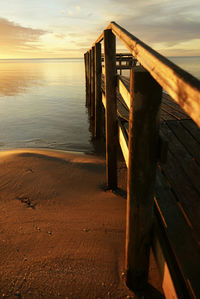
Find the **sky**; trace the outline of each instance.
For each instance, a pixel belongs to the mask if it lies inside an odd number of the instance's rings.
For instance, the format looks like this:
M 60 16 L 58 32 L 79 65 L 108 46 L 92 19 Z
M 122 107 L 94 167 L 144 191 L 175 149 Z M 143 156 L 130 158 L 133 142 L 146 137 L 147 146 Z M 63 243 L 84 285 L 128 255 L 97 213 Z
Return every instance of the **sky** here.
M 97 0 L 6 0 L 0 0 L 0 59 L 17 58 L 48 58 L 81 57 L 90 48 L 93 43 L 111 21 L 115 21 L 134 35 L 160 53 L 167 56 L 200 56 L 200 0 Z M 123 50 L 123 46 L 117 43 L 118 51 Z

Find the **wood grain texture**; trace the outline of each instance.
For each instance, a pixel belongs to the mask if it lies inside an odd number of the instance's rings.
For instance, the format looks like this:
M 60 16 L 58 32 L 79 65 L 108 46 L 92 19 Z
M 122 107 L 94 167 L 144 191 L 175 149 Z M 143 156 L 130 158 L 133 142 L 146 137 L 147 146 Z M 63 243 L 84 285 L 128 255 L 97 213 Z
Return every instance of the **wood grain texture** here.
M 149 71 L 154 78 L 171 96 L 190 116 L 200 127 L 200 81 L 187 72 L 182 69 L 147 45 L 123 28 L 114 22 L 112 22 L 108 25 L 107 29 L 112 29 L 112 31 L 128 49 L 133 56 Z M 104 38 L 102 33 L 95 43 L 100 41 Z
M 200 81 L 191 75 L 180 68 L 163 56 L 158 53 L 131 34 L 123 28 L 114 22 L 112 22 L 110 26 L 113 32 L 124 44 L 138 61 L 142 64 L 144 68 L 148 70 L 156 81 L 167 91 L 170 95 L 190 116 L 200 127 Z
M 118 143 L 117 120 L 117 112 L 116 89 L 116 60 L 115 56 L 116 52 L 116 39 L 114 35 L 111 30 L 104 30 L 104 51 L 105 73 L 105 86 L 106 108 L 105 112 L 106 120 L 106 169 L 107 187 L 110 189 L 115 189 L 117 186 L 117 147 Z
M 86 105 L 88 108 L 89 98 L 89 52 L 88 52 L 84 55 L 86 55 L 85 62 L 86 66 L 85 64 L 86 72 Z
M 131 102 L 129 118 L 129 155 L 128 168 L 127 191 L 127 205 L 126 228 L 126 252 L 125 265 L 127 276 L 127 284 L 130 288 L 137 289 L 143 288 L 147 282 L 149 265 L 149 257 L 152 225 L 154 188 L 156 168 L 159 125 L 159 111 L 162 94 L 162 89 L 149 73 L 142 68 L 134 68 L 131 70 L 130 87 L 130 94 Z
M 101 44 L 99 43 L 98 42 L 95 46 L 95 130 L 95 137 L 98 138 L 101 136 L 102 126 L 102 101 L 101 82 Z
M 174 120 L 182 120 L 189 119 L 189 117 L 177 103 L 173 101 L 171 97 L 163 91 L 162 96 L 161 113 L 160 118 L 161 116 L 161 121 Z M 118 84 L 119 92 L 127 106 L 127 108 L 130 107 L 130 90 L 129 86 L 130 84 L 130 80 L 128 77 L 122 76 L 117 76 L 119 77 Z
M 193 137 L 181 124 L 189 121 L 187 120 L 179 122 L 175 121 L 169 121 L 165 123 L 161 124 L 160 131 L 163 136 L 168 140 L 168 145 L 169 147 L 167 163 L 165 164 L 161 164 L 160 166 L 165 177 L 173 193 L 176 197 L 180 207 L 188 224 L 193 230 L 194 236 L 200 245 L 200 226 L 199 222 L 200 214 L 200 179 L 199 181 L 200 173 L 200 167 L 198 161 L 200 146 Z M 178 131 L 179 135 L 175 136 Z
M 156 184 L 155 212 L 157 221 L 159 217 L 159 224 L 163 230 L 162 235 L 168 244 L 165 245 L 165 251 L 171 252 L 172 256 L 168 255 L 166 258 L 166 262 L 170 270 L 172 276 L 176 276 L 179 275 L 178 281 L 184 280 L 184 284 L 176 286 L 179 297 L 177 298 L 195 298 L 192 293 L 200 294 L 200 287 L 199 283 L 200 271 L 200 251 L 197 242 L 195 241 L 193 229 L 188 224 L 180 207 L 177 203 L 176 197 L 174 196 L 173 191 L 169 188 L 165 178 L 161 171 L 159 169 L 157 173 Z M 173 279 L 176 285 L 177 279 L 174 277 Z M 183 289 L 185 284 L 185 290 Z M 186 296 L 180 296 L 184 294 Z
M 88 83 L 89 81 L 88 85 L 89 83 L 88 94 L 88 105 L 90 110 L 91 108 L 91 49 L 89 52 L 89 66 L 88 75 L 89 79 Z
M 94 118 L 95 112 L 95 51 L 94 47 L 92 47 L 91 52 L 91 105 L 90 114 L 91 118 Z

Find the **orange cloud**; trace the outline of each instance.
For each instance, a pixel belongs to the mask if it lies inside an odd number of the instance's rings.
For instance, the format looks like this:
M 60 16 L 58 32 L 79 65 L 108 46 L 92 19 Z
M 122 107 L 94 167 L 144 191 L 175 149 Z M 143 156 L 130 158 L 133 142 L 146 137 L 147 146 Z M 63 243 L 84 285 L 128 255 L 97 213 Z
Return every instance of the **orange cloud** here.
M 41 36 L 49 32 L 39 29 L 35 29 L 21 26 L 21 25 L 15 23 L 3 18 L 0 18 L 0 42 L 1 56 L 5 56 L 4 55 L 8 56 L 11 54 L 15 56 L 15 54 L 19 54 L 21 52 L 29 50 L 38 49 L 40 48 L 38 43 Z

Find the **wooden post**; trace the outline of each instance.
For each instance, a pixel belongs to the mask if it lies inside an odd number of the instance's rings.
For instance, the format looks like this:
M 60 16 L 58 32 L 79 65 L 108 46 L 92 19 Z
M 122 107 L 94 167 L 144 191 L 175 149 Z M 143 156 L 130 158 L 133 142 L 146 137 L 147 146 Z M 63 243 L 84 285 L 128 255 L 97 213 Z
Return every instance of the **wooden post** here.
M 88 79 L 89 77 L 88 84 L 88 100 L 89 112 L 91 108 L 91 50 L 89 50 L 89 61 L 88 70 L 89 68 L 88 75 Z
M 106 123 L 106 169 L 107 187 L 110 189 L 115 189 L 117 186 L 117 146 L 118 136 L 117 131 L 118 133 L 117 126 L 117 114 L 116 91 L 116 40 L 115 36 L 110 29 L 104 31 L 104 53 L 105 75 L 105 87 L 106 107 L 105 111 Z
M 86 93 L 86 107 L 87 105 L 87 65 L 86 58 L 86 54 L 85 52 L 84 57 L 85 71 L 85 79 Z
M 127 191 L 127 205 L 126 228 L 126 253 L 125 262 L 127 285 L 131 288 L 135 290 L 143 288 L 147 282 L 148 276 L 149 258 L 153 211 L 153 205 L 154 187 L 156 170 L 158 138 L 159 134 L 159 110 L 161 102 L 162 93 L 162 89 L 159 85 L 143 67 L 134 67 L 131 69 L 130 84 L 130 97 L 131 103 L 129 117 L 129 157 L 128 168 Z
M 94 47 L 92 47 L 91 52 L 91 109 L 90 114 L 91 118 L 94 118 L 95 114 L 95 52 Z
M 86 80 L 86 63 L 87 65 L 86 60 L 86 53 L 85 52 L 84 57 L 85 71 L 85 82 Z
M 89 64 L 88 66 L 89 62 L 89 55 L 88 55 L 89 53 L 88 52 L 86 53 L 84 59 L 85 57 L 85 66 L 86 82 L 86 107 L 88 107 L 89 90 Z
M 98 42 L 95 46 L 95 137 L 98 138 L 101 136 L 102 115 L 102 100 L 101 81 L 101 44 L 99 43 Z

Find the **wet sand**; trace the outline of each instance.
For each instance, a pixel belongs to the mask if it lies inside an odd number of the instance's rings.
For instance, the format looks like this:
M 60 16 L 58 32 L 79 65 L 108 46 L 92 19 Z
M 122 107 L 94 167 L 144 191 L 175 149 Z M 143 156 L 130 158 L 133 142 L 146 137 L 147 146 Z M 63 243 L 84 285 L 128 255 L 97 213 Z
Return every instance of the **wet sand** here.
M 120 196 L 104 190 L 105 180 L 105 160 L 101 158 L 80 154 L 68 153 L 60 151 L 36 150 L 26 150 L 9 151 L 0 153 L 0 246 L 0 295 L 5 298 L 136 298 L 132 292 L 126 288 L 123 277 L 125 228 L 125 216 L 126 200 Z M 151 262 L 150 283 L 159 289 L 159 279 L 155 263 Z M 143 298 L 160 298 L 159 292 L 149 286 L 149 290 L 142 294 Z

